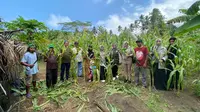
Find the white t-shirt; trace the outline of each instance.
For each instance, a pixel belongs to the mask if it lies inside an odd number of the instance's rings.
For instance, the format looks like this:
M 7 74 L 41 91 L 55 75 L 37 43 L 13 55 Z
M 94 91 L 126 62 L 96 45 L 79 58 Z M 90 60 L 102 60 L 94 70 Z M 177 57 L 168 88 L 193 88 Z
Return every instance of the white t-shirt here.
M 77 62 L 82 62 L 83 61 L 83 58 L 82 58 L 82 48 L 79 48 L 79 52 L 75 46 L 72 50 L 74 54 L 77 54 L 76 56 L 75 59 Z M 78 53 L 78 54 L 77 53 Z

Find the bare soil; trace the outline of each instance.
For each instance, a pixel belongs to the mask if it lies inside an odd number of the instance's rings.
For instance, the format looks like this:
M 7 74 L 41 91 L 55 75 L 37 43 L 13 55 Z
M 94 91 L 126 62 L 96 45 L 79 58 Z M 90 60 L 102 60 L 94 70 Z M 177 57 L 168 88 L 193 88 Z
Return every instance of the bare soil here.
M 106 96 L 106 92 L 105 84 L 103 83 L 91 83 L 85 82 L 84 78 L 78 78 L 78 83 L 83 91 L 86 90 L 90 91 L 86 93 L 87 97 L 89 98 L 89 102 L 83 102 L 76 98 L 70 98 L 62 107 L 58 107 L 52 102 L 49 103 L 43 107 L 42 111 L 45 112 L 77 112 L 80 107 L 84 104 L 84 107 L 81 112 L 109 112 L 107 106 L 106 107 L 106 102 L 115 106 L 122 112 L 151 112 L 151 110 L 146 104 L 149 98 L 149 93 L 151 93 L 159 95 L 160 101 L 159 103 L 165 112 L 200 112 L 200 99 L 194 95 L 189 90 L 185 90 L 181 91 L 179 95 L 177 95 L 177 92 L 171 91 L 150 91 L 147 89 L 141 89 L 142 91 L 140 99 L 137 97 L 132 96 L 128 96 L 124 94 L 121 94 L 117 93 L 110 96 L 104 97 Z M 32 100 L 30 99 L 26 99 L 21 105 L 20 112 L 32 112 Z M 40 67 L 40 72 L 38 75 L 41 80 L 45 80 L 45 69 L 43 66 L 41 69 Z M 41 96 L 38 98 L 39 104 L 41 104 L 45 102 L 45 96 Z

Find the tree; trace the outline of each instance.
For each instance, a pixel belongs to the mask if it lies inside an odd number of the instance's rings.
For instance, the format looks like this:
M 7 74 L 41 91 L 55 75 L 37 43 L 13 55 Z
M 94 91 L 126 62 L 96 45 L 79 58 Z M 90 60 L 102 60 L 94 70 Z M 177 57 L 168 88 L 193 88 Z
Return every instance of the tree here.
M 129 27 L 130 31 L 133 32 L 134 28 L 134 24 L 132 22 Z
M 122 28 L 119 24 L 118 28 L 118 32 L 121 32 L 122 30 Z
M 88 22 L 74 21 L 73 22 L 69 22 L 59 23 L 58 24 L 62 25 L 62 30 L 69 31 L 70 32 L 74 32 L 77 28 L 78 30 L 82 30 L 86 29 L 86 28 L 91 26 L 91 22 L 86 21 Z
M 113 34 L 112 30 L 109 31 L 110 36 L 114 35 Z
M 38 21 L 34 19 L 26 20 L 21 16 L 20 15 L 17 19 L 10 22 L 5 23 L 5 27 L 9 30 L 19 30 L 19 29 L 23 30 L 23 33 L 20 33 L 20 35 L 17 35 L 22 38 L 24 39 L 22 40 L 28 40 L 29 42 L 33 40 L 34 40 L 35 36 L 33 35 L 38 32 L 42 32 L 47 30 L 47 28 L 44 23 Z
M 92 28 L 92 30 L 93 34 L 97 34 L 97 30 L 95 26 Z
M 151 14 L 150 18 L 151 24 L 151 28 L 154 29 L 155 29 L 155 27 L 163 28 L 163 26 L 162 26 L 164 22 L 164 18 L 161 13 L 159 9 L 155 8 L 154 8 Z

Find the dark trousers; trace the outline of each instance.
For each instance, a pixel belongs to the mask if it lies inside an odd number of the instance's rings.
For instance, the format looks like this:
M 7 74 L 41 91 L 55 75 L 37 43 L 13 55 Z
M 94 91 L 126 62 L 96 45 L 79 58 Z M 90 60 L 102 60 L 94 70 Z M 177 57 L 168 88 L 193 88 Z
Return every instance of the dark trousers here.
M 159 69 L 158 67 L 158 63 L 155 63 L 154 66 L 154 85 L 156 89 L 161 90 L 166 90 L 167 84 L 167 76 L 165 70 L 166 69 Z
M 100 66 L 100 80 L 105 80 L 106 78 L 106 72 L 107 72 L 105 67 L 104 66 Z
M 64 81 L 64 73 L 66 69 L 66 80 L 68 80 L 69 76 L 70 67 L 70 63 L 62 63 L 61 66 L 61 71 L 60 80 L 63 81 Z
M 49 69 L 48 71 L 47 69 L 46 78 L 46 85 L 48 88 L 55 85 L 57 81 L 57 74 L 58 70 L 56 69 Z
M 116 77 L 118 74 L 118 66 L 116 65 L 115 64 L 112 68 L 112 73 L 113 77 Z

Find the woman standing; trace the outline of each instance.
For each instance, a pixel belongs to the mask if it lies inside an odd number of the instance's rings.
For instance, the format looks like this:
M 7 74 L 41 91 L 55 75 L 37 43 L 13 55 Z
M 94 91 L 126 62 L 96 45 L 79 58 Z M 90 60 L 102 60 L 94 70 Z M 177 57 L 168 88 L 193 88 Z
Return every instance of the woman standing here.
M 167 59 L 167 49 L 161 45 L 161 39 L 157 39 L 156 41 L 156 45 L 152 47 L 151 53 L 153 61 L 154 61 L 153 69 L 154 71 L 154 85 L 156 89 L 161 90 L 166 90 L 167 81 L 167 77 L 165 67 L 165 62 Z
M 115 79 L 118 78 L 118 72 L 119 58 L 119 52 L 116 45 L 114 43 L 112 46 L 112 49 L 110 53 L 110 59 L 112 68 L 111 66 L 113 78 L 113 80 L 117 80 Z
M 100 78 L 101 82 L 105 82 L 106 78 L 106 74 L 107 70 L 106 69 L 107 65 L 107 61 L 108 61 L 106 57 L 105 50 L 104 52 L 104 47 L 102 46 L 100 46 Z
M 127 41 L 125 41 L 123 47 L 123 53 L 122 56 L 123 60 L 122 64 L 123 62 L 125 72 L 126 78 L 125 82 L 127 82 L 131 83 L 131 72 L 132 68 L 131 70 L 132 66 L 132 60 L 133 52 L 130 46 L 129 46 Z
M 175 58 L 178 58 L 178 49 L 179 49 L 177 45 L 175 43 L 176 39 L 175 37 L 171 37 L 169 40 L 169 44 L 170 43 L 167 49 L 168 53 L 167 52 L 168 58 L 168 59 L 166 63 L 167 63 L 167 78 L 169 81 L 170 75 L 171 73 L 174 69 L 172 65 L 173 64 L 176 66 L 177 63 L 175 62 Z M 169 89 L 172 90 L 174 89 L 174 80 L 175 82 L 175 89 L 178 89 L 178 86 L 179 74 L 177 71 L 174 76 L 172 78 L 171 85 L 170 83 Z M 182 89 L 181 85 L 180 88 L 181 89 Z

